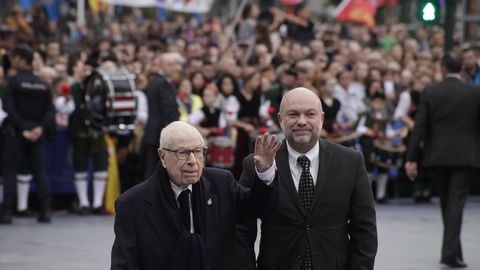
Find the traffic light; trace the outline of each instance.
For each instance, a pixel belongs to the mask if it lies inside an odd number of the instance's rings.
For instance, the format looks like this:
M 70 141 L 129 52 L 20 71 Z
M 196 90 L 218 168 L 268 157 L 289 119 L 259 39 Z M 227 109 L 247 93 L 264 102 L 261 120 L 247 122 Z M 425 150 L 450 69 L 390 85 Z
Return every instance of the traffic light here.
M 418 9 L 417 11 L 419 20 L 423 23 L 426 24 L 438 24 L 440 21 L 440 8 L 439 1 L 437 0 L 419 0 L 418 5 Z

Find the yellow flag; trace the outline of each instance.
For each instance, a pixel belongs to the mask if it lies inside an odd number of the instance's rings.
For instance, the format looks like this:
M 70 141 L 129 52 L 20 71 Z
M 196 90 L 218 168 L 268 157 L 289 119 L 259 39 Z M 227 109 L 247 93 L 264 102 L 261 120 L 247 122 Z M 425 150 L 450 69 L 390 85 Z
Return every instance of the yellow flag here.
M 109 155 L 108 160 L 108 174 L 106 191 L 104 198 L 104 204 L 106 212 L 111 214 L 115 213 L 115 200 L 119 197 L 120 193 L 120 185 L 118 167 L 116 155 L 115 146 L 113 141 L 111 137 L 106 133 L 105 137 L 107 144 L 108 151 Z
M 109 5 L 107 1 L 103 0 L 88 0 L 88 4 L 89 4 L 91 10 L 94 12 L 102 11 L 107 10 Z

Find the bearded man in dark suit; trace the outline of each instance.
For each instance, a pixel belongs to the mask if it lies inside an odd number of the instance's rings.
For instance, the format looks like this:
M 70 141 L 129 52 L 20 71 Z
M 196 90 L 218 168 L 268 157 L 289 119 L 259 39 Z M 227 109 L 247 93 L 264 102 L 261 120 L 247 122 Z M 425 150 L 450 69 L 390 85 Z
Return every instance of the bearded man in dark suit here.
M 410 139 L 405 168 L 408 176 L 411 180 L 415 180 L 417 173 L 417 165 L 421 151 L 422 155 L 421 165 L 427 169 L 431 177 L 438 185 L 444 229 L 440 263 L 455 267 L 466 267 L 463 257 L 460 238 L 463 210 L 472 185 L 472 181 L 476 176 L 480 167 L 480 89 L 461 80 L 460 74 L 462 67 L 462 62 L 451 54 L 446 54 L 442 60 L 442 71 L 446 78 L 442 82 L 429 86 L 424 90 L 417 110 L 414 129 Z M 419 146 L 424 143 L 423 152 Z
M 365 168 L 364 160 L 360 152 L 320 139 L 324 115 L 319 97 L 310 90 L 305 88 L 297 88 L 288 92 L 282 99 L 278 116 L 286 141 L 275 156 L 279 178 L 279 206 L 276 211 L 262 217 L 259 259 L 255 263 L 254 244 L 257 232 L 256 221 L 237 224 L 237 239 L 234 251 L 236 255 L 233 269 L 239 269 L 286 270 L 351 269 L 372 270 L 377 249 L 376 217 L 372 192 Z M 253 156 L 248 156 L 244 161 L 244 170 L 240 180 L 241 184 L 250 186 L 254 184 L 250 179 L 255 173 Z

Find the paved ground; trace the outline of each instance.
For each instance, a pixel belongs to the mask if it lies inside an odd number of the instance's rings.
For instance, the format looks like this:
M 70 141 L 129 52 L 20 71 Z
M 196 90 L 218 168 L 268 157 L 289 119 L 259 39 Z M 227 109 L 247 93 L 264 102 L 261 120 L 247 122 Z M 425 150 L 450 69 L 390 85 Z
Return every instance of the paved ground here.
M 110 250 L 113 240 L 113 217 L 80 217 L 57 212 L 54 217 L 53 223 L 49 225 L 37 224 L 34 219 L 14 219 L 15 226 L 0 226 L 0 270 L 100 270 L 109 268 Z M 376 264 L 376 270 L 435 270 L 450 269 L 442 266 L 438 263 L 440 251 L 442 226 L 438 201 L 425 205 L 416 205 L 406 200 L 399 200 L 386 205 L 379 205 L 377 209 L 379 236 L 379 248 Z M 472 197 L 467 204 L 462 235 L 465 260 L 469 265 L 468 269 L 480 270 L 480 197 Z

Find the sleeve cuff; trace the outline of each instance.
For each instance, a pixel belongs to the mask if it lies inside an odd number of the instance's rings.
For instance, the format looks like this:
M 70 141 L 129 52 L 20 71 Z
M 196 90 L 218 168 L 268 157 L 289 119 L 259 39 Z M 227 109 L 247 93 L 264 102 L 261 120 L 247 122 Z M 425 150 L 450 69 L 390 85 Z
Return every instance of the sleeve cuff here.
M 276 162 L 274 159 L 274 162 L 272 166 L 266 171 L 262 173 L 259 172 L 255 165 L 255 170 L 258 177 L 263 183 L 270 186 L 273 182 L 274 180 L 277 167 L 276 166 Z

